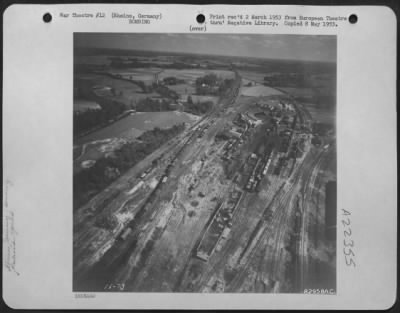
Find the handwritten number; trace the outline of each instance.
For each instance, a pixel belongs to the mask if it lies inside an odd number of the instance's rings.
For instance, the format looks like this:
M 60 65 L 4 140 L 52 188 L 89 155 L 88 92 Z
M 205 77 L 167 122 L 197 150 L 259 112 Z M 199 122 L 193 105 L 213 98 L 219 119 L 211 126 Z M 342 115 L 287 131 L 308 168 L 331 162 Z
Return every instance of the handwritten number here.
M 348 253 L 346 253 L 346 249 L 344 248 L 343 247 L 343 251 L 345 255 L 350 255 L 355 256 L 355 255 L 351 248 L 349 248 Z
M 345 241 L 347 240 L 344 240 L 344 246 L 347 247 L 353 247 L 354 246 L 354 242 L 355 241 L 351 240 L 351 244 L 349 244 Z
M 347 222 L 344 220 L 342 220 L 343 225 L 345 226 L 349 226 L 350 224 L 350 220 L 351 219 L 347 218 Z
M 120 289 L 118 290 L 123 291 L 125 286 L 125 284 L 123 283 L 119 283 L 115 284 L 109 283 L 111 284 L 107 284 L 104 286 L 104 290 L 109 290 Z
M 351 213 L 348 211 L 344 209 L 342 209 L 342 216 L 348 216 L 341 220 L 342 223 L 344 228 L 343 233 L 344 233 L 343 246 L 344 244 L 343 251 L 345 258 L 346 265 L 356 267 L 355 260 L 351 257 L 355 257 L 355 252 L 351 249 L 353 248 L 355 243 L 354 242 L 351 238 L 352 232 L 352 230 L 348 227 L 351 223 L 350 217 Z
M 351 213 L 344 209 L 342 209 L 343 213 L 343 215 L 351 215 Z
M 344 231 L 345 238 L 346 237 L 350 237 L 352 233 L 351 229 L 349 227 L 349 229 Z
M 346 262 L 347 267 L 348 266 L 353 265 L 351 266 L 356 267 L 356 265 L 353 259 L 351 257 L 349 261 L 347 260 L 349 259 L 345 258 Z

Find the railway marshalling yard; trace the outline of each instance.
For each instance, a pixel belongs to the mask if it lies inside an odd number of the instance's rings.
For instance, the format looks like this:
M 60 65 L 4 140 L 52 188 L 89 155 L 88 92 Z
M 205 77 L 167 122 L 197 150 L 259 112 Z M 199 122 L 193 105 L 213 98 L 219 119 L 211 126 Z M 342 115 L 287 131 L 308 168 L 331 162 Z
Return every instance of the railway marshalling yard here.
M 307 288 L 330 288 L 335 274 L 335 242 L 327 239 L 325 192 L 327 182 L 336 180 L 335 169 L 336 144 L 333 131 L 317 137 L 312 126 L 315 120 L 304 105 L 295 101 L 289 94 L 275 90 L 275 94 L 265 97 L 258 92 L 253 96 L 251 87 L 245 87 L 240 73 L 236 72 L 234 85 L 212 110 L 145 158 L 74 213 L 74 290 L 81 291 L 182 292 L 302 292 Z M 114 216 L 118 221 L 114 229 L 103 229 L 94 223 L 98 214 Z

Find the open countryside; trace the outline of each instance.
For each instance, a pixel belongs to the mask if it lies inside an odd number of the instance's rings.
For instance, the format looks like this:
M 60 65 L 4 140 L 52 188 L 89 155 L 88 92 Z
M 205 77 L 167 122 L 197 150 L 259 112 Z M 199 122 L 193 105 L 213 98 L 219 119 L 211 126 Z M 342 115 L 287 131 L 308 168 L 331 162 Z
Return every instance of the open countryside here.
M 118 137 L 123 138 L 125 134 L 129 135 L 130 130 L 138 136 L 144 131 L 153 129 L 154 127 L 167 128 L 177 124 L 186 123 L 190 124 L 195 122 L 200 117 L 188 113 L 176 111 L 171 111 L 169 112 L 139 112 L 133 113 L 101 129 L 80 138 L 75 142 L 79 145 L 85 143 L 109 138 Z

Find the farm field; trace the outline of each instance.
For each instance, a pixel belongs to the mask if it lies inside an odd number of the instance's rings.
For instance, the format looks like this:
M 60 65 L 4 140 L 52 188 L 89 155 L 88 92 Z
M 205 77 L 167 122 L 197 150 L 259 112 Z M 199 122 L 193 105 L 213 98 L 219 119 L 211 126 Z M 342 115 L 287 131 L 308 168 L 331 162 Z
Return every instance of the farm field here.
M 160 73 L 159 78 L 162 79 L 168 77 L 176 77 L 176 78 L 185 80 L 188 83 L 193 83 L 195 82 L 197 78 L 213 73 L 219 77 L 223 78 L 224 79 L 233 79 L 235 75 L 234 76 L 234 72 L 230 71 L 222 70 L 208 70 L 186 69 L 182 70 L 174 69 L 167 69 Z
M 311 88 L 302 88 L 284 87 L 275 87 L 278 89 L 294 97 L 311 98 L 315 95 L 315 91 Z
M 133 68 L 135 69 L 114 70 L 109 73 L 115 75 L 117 74 L 122 76 L 123 78 L 128 79 L 139 81 L 141 81 L 147 85 L 151 85 L 152 83 L 156 81 L 156 74 L 161 72 L 164 71 L 160 68 Z
M 117 70 L 113 70 L 108 73 L 115 75 L 118 74 L 124 78 L 143 82 L 147 85 L 151 85 L 156 79 L 156 75 L 161 80 L 167 77 L 175 77 L 183 80 L 187 83 L 175 85 L 170 85 L 167 87 L 179 94 L 181 101 L 187 101 L 188 95 L 192 95 L 192 101 L 197 102 L 211 101 L 216 104 L 219 98 L 212 96 L 198 96 L 194 95 L 196 90 L 195 86 L 195 82 L 197 78 L 213 73 L 223 79 L 230 79 L 234 78 L 234 72 L 225 70 L 196 70 L 189 69 L 183 70 L 167 69 L 163 70 L 156 67 L 151 68 L 144 68 Z M 91 74 L 78 76 L 78 85 L 83 84 L 86 88 L 95 86 L 115 89 L 115 96 L 112 96 L 115 100 L 118 100 L 129 106 L 130 105 L 138 102 L 143 99 L 150 97 L 160 98 L 159 94 L 154 92 L 150 93 L 144 93 L 140 87 L 132 82 L 117 79 L 103 75 Z M 99 95 L 105 92 L 104 96 L 110 97 L 110 90 L 96 90 Z
M 242 78 L 246 83 L 251 82 L 255 82 L 261 84 L 265 83 L 264 82 L 265 73 L 259 72 L 247 71 L 243 71 L 239 70 L 239 74 L 240 74 Z
M 164 70 L 163 69 L 158 67 L 150 67 L 146 68 L 134 68 L 118 69 L 114 69 L 109 73 L 116 74 L 126 75 L 129 74 L 133 75 L 146 74 L 154 74 Z
M 137 85 L 131 82 L 121 80 L 112 78 L 105 75 L 99 75 L 93 74 L 91 75 L 87 75 L 77 76 L 78 81 L 77 83 L 77 87 L 91 88 L 94 87 L 104 87 L 113 88 L 117 91 L 120 91 L 129 93 L 142 92 L 142 89 Z
M 214 103 L 212 104 L 216 104 L 217 103 L 219 98 L 216 96 L 198 95 L 190 95 L 192 99 L 193 103 L 202 103 L 210 101 Z M 189 95 L 190 94 L 182 94 L 180 98 L 181 100 L 186 102 Z
M 195 93 L 196 91 L 196 89 L 194 85 L 192 84 L 179 84 L 175 85 L 171 85 L 167 87 L 181 95 L 186 95 L 191 94 L 191 95 Z
M 132 104 L 138 103 L 140 100 L 148 98 L 162 98 L 159 94 L 154 92 L 150 93 L 136 92 L 126 92 L 128 93 L 124 93 L 120 96 L 113 97 L 116 98 L 114 99 L 121 102 L 129 106 Z
M 83 74 L 79 75 L 76 75 L 75 80 L 76 78 L 76 87 L 92 87 L 98 85 L 104 85 L 106 84 L 105 80 L 106 76 L 97 74 Z
M 146 56 L 134 55 L 136 56 L 128 55 L 119 55 L 118 58 L 120 58 L 122 60 L 128 61 L 134 59 L 141 62 L 151 62 L 166 61 L 173 62 L 173 57 L 165 55 L 166 56 Z
M 94 86 L 104 87 L 104 90 L 100 89 L 96 90 L 96 93 L 101 96 L 109 97 L 113 97 L 114 99 L 122 102 L 126 105 L 137 102 L 148 97 L 160 97 L 159 94 L 154 92 L 150 93 L 144 93 L 141 88 L 136 84 L 132 82 L 117 79 L 103 75 L 86 75 L 82 76 L 78 76 L 79 81 L 78 84 L 78 88 L 80 84 L 85 88 L 90 88 Z M 106 88 L 113 88 L 115 91 L 115 96 L 112 96 L 110 90 L 106 90 Z
M 243 87 L 242 90 L 242 95 L 247 96 L 255 97 L 268 96 L 279 95 L 283 95 L 283 93 L 277 89 L 266 86 L 260 85 L 256 85 L 258 86 L 247 87 Z
M 179 94 L 180 96 L 180 101 L 186 102 L 189 95 L 191 96 L 193 103 L 210 101 L 215 104 L 217 103 L 219 99 L 217 96 L 201 95 L 195 95 L 196 89 L 192 84 L 180 84 L 178 85 L 172 85 L 167 87 L 172 90 L 173 90 Z
M 174 63 L 170 61 L 165 61 L 159 60 L 155 61 L 147 60 L 141 60 L 141 63 L 145 64 L 149 64 L 148 63 L 164 66 L 167 65 L 171 65 Z
M 112 62 L 111 61 L 108 56 L 104 55 L 97 55 L 95 56 L 77 56 L 74 58 L 74 62 L 75 64 L 96 65 L 108 65 Z
M 318 75 L 314 75 L 310 76 L 310 80 L 312 84 L 312 86 L 321 88 L 325 87 L 327 92 L 332 92 L 332 89 L 336 84 L 335 80 L 333 79 L 331 75 L 327 74 L 322 74 Z
M 335 119 L 336 113 L 334 109 L 330 110 L 328 110 L 325 108 L 319 108 L 316 104 L 308 103 L 302 103 L 303 106 L 307 108 L 308 112 L 311 114 L 312 118 L 319 121 L 319 122 L 328 124 L 335 125 L 336 123 Z
M 191 114 L 181 112 L 171 111 L 169 112 L 140 112 L 126 117 L 106 127 L 78 139 L 75 143 L 77 145 L 81 145 L 93 141 L 103 140 L 109 138 L 117 137 L 121 138 L 121 136 L 132 138 L 140 136 L 143 131 L 150 130 L 156 127 L 163 128 L 167 128 L 180 123 L 193 123 L 199 118 Z
M 235 75 L 233 71 L 223 70 L 208 70 L 208 72 L 213 73 L 219 77 L 220 77 L 224 79 L 234 79 L 235 77 Z
M 118 79 L 110 78 L 112 77 L 103 76 L 101 80 L 99 81 L 98 85 L 110 87 L 112 87 L 119 91 L 128 92 L 142 92 L 142 89 L 137 85 L 131 82 Z

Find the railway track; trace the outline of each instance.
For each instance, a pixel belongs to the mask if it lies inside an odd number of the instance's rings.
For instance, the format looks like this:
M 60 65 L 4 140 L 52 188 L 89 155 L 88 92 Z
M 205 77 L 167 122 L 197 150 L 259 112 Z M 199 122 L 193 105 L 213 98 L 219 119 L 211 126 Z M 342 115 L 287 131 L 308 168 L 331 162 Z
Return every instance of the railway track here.
M 314 186 L 320 170 L 322 164 L 326 155 L 325 150 L 319 152 L 310 170 L 304 183 L 301 190 L 301 195 L 302 219 L 300 236 L 299 241 L 299 247 L 297 256 L 300 260 L 299 265 L 300 269 L 298 286 L 300 291 L 304 290 L 305 278 L 307 270 L 307 263 L 308 265 L 307 257 L 308 251 L 305 242 L 307 235 L 306 233 L 309 208 L 309 203 L 312 199 L 315 190 Z
M 278 247 L 282 239 L 283 234 L 286 230 L 287 212 L 287 205 L 291 199 L 293 191 L 295 187 L 300 179 L 300 172 L 305 163 L 301 163 L 293 175 L 294 176 L 289 183 L 285 182 L 281 186 L 274 197 L 266 208 L 258 226 L 260 235 L 253 237 L 258 238 L 251 251 L 244 253 L 249 253 L 245 259 L 245 263 L 243 263 L 238 274 L 229 286 L 228 290 L 233 292 L 239 288 L 247 271 L 254 261 L 254 257 L 262 245 L 268 238 L 270 235 L 275 233 L 275 237 L 273 249 L 273 255 L 277 255 Z M 276 206 L 272 219 L 268 223 L 265 219 L 265 215 L 266 211 L 275 206 Z M 289 190 L 285 191 L 284 190 L 285 185 L 289 186 Z M 272 267 L 275 269 L 277 262 L 273 262 Z M 268 259 L 272 259 L 270 252 Z
M 290 216 L 290 210 L 289 205 L 296 193 L 294 191 L 298 189 L 298 185 L 303 179 L 304 173 L 309 166 L 308 163 L 311 156 L 307 155 L 302 163 L 300 163 L 293 173 L 293 175 L 282 187 L 278 192 L 276 197 L 270 202 L 269 207 L 275 207 L 273 218 L 269 223 L 265 221 L 260 221 L 265 225 L 259 226 L 260 235 L 254 238 L 258 238 L 256 243 L 246 257 L 246 262 L 241 266 L 238 274 L 228 288 L 229 291 L 234 292 L 239 288 L 243 281 L 249 268 L 254 264 L 256 264 L 257 268 L 264 266 L 265 259 L 271 261 L 269 273 L 277 273 L 281 265 L 280 260 L 281 255 L 280 246 L 282 243 L 288 227 L 287 223 Z M 262 247 L 271 235 L 275 236 L 273 246 L 268 248 L 266 245 Z M 257 261 L 256 255 L 261 250 L 261 258 Z M 282 189 L 285 185 L 286 190 Z
M 125 267 L 121 269 L 115 268 L 114 264 L 119 264 L 119 266 L 133 255 L 139 253 L 144 244 L 143 240 L 150 231 L 157 225 L 155 221 L 150 222 L 145 233 L 141 229 L 146 223 L 150 214 L 156 212 L 153 208 L 157 202 L 163 185 L 159 183 L 147 198 L 143 199 L 143 203 L 136 213 L 135 219 L 135 226 L 127 241 L 114 244 L 112 248 L 108 251 L 106 258 L 102 257 L 98 269 L 114 272 L 108 276 L 120 277 L 121 272 L 127 274 Z M 188 129 L 181 135 L 168 142 L 146 158 L 141 163 L 142 168 L 153 160 L 157 159 L 161 165 L 156 169 L 161 173 L 166 173 L 172 166 L 176 166 L 175 162 L 179 157 L 185 148 L 192 143 L 204 126 L 209 124 L 211 120 L 228 105 L 235 101 L 238 95 L 241 81 L 240 77 L 236 72 L 236 79 L 235 86 L 231 88 L 226 97 L 222 99 L 219 106 L 214 106 L 212 110 Z M 106 199 L 109 190 L 113 190 L 118 189 L 122 192 L 126 187 L 127 181 L 135 183 L 131 178 L 135 171 L 131 170 L 106 189 Z M 133 195 L 128 198 L 119 198 L 106 206 L 110 208 L 113 207 L 122 208 Z M 105 197 L 103 192 L 89 201 L 90 205 L 94 206 Z M 94 240 L 95 236 L 88 236 L 87 239 Z M 89 242 L 83 243 L 83 246 L 91 243 Z M 154 173 L 153 178 L 158 174 Z M 85 262 L 84 259 L 79 261 Z
M 281 267 L 282 247 L 288 227 L 288 222 L 291 217 L 292 210 L 291 205 L 293 198 L 302 186 L 315 183 L 319 171 L 314 168 L 320 165 L 320 157 L 313 156 L 306 152 L 306 156 L 296 169 L 291 173 L 291 177 L 279 189 L 267 207 L 274 207 L 275 210 L 271 221 L 267 222 L 263 213 L 259 223 L 256 227 L 253 239 L 256 243 L 249 243 L 242 255 L 239 262 L 239 266 L 234 268 L 239 270 L 233 279 L 230 284 L 226 287 L 226 291 L 231 292 L 237 291 L 243 283 L 249 269 L 256 263 L 259 269 L 258 274 L 262 272 L 261 268 L 265 268 L 265 260 L 270 261 L 269 273 L 278 273 Z M 227 259 L 237 247 L 237 242 L 231 239 L 225 243 L 224 248 L 220 251 L 216 257 L 210 259 L 207 264 L 209 268 L 203 273 L 200 282 L 197 283 L 198 288 L 204 287 L 216 273 L 219 273 L 227 267 L 225 263 Z M 297 103 L 296 108 L 303 122 L 311 122 L 311 114 Z M 269 246 L 265 244 L 271 236 L 275 236 L 273 245 Z M 302 264 L 301 274 L 304 275 L 304 268 Z M 303 231 L 302 240 L 305 238 L 303 226 L 302 231 Z M 302 247 L 304 256 L 304 244 Z M 241 260 L 245 261 L 240 265 Z M 301 219 L 304 223 L 305 218 Z

